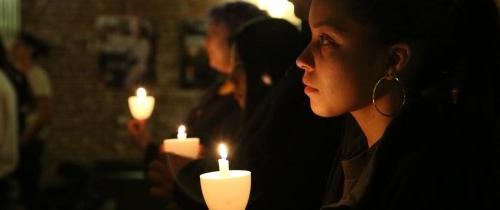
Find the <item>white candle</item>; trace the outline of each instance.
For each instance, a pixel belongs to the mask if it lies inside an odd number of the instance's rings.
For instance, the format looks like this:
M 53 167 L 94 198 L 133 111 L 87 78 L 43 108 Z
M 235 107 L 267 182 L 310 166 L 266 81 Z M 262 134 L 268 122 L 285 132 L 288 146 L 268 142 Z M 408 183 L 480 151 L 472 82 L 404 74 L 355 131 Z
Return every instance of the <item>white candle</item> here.
M 227 148 L 224 144 L 220 144 L 219 147 L 219 153 L 221 157 L 222 158 L 218 160 L 219 168 L 219 172 L 222 174 L 220 175 L 227 176 L 229 173 L 229 162 L 227 159 L 227 157 L 228 153 Z
M 243 210 L 245 209 L 249 199 L 251 188 L 251 172 L 242 170 L 229 170 L 229 164 L 227 160 L 227 147 L 222 143 L 219 147 L 219 152 L 221 156 L 219 160 L 219 171 L 211 172 L 200 175 L 200 182 L 204 199 L 207 205 L 210 210 Z
M 154 108 L 155 100 L 155 98 L 151 96 L 147 96 L 147 92 L 144 88 L 140 87 L 141 88 L 138 88 L 136 92 L 136 96 L 130 96 L 128 99 L 129 108 L 132 115 L 135 119 L 140 120 L 144 120 L 148 119 L 151 115 Z
M 163 141 L 163 151 L 167 153 L 172 153 L 181 156 L 189 158 L 194 159 L 198 158 L 199 149 L 199 138 L 187 138 L 186 127 L 182 125 L 178 127 L 177 139 L 167 139 Z
M 231 170 L 227 176 L 222 176 L 218 171 L 214 172 L 211 172 L 200 175 L 200 182 L 204 199 L 207 205 L 210 210 L 245 210 L 248 202 L 251 190 L 251 171 L 235 170 Z

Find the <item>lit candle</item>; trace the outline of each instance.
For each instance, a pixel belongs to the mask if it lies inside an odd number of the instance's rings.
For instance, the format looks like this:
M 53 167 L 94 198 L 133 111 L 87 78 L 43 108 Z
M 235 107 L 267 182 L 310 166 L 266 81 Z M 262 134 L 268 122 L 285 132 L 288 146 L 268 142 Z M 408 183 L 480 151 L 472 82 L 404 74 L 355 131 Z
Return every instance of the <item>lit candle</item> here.
M 219 168 L 219 172 L 222 174 L 220 175 L 227 176 L 229 173 L 229 162 L 227 159 L 227 157 L 228 153 L 227 148 L 224 144 L 220 144 L 219 147 L 219 153 L 221 157 L 222 158 L 218 160 Z
M 167 139 L 163 141 L 163 148 L 164 152 L 168 153 L 172 153 L 181 156 L 189 158 L 194 159 L 198 158 L 199 149 L 199 138 L 187 138 L 186 128 L 184 125 L 180 125 L 178 129 L 177 138 L 175 139 Z
M 184 125 L 180 125 L 178 129 L 177 138 L 180 139 L 186 139 L 187 137 L 186 131 L 186 127 Z
M 128 99 L 129 108 L 132 115 L 135 119 L 140 120 L 144 120 L 148 119 L 151 115 L 154 108 L 155 100 L 155 98 L 151 96 L 147 96 L 147 92 L 144 88 L 140 87 L 141 88 L 138 88 L 136 92 L 136 96 L 130 96 Z
M 219 160 L 219 171 L 211 172 L 200 175 L 200 182 L 204 199 L 207 205 L 210 210 L 243 210 L 245 209 L 249 199 L 251 188 L 251 172 L 242 170 L 229 170 L 229 164 L 227 160 L 227 147 L 222 143 L 219 147 L 219 152 L 221 156 Z

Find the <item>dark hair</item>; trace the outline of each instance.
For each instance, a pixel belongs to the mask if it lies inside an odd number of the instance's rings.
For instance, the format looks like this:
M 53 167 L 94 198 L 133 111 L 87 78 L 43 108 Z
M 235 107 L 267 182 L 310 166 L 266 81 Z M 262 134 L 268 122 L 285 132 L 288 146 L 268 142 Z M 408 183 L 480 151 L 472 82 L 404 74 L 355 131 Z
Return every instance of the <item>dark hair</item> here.
M 267 17 L 269 15 L 265 11 L 261 10 L 254 5 L 249 3 L 243 2 L 231 2 L 216 7 L 212 9 L 209 13 L 210 22 L 219 24 L 220 23 L 225 24 L 229 30 L 230 34 L 233 34 L 238 31 L 241 27 L 243 25 L 250 20 L 257 18 L 263 17 Z
M 378 34 L 381 41 L 388 44 L 403 42 L 408 43 L 412 50 L 413 58 L 417 58 L 412 67 L 416 70 L 413 80 L 415 91 L 421 92 L 430 88 L 440 86 L 445 86 L 449 89 L 456 88 L 460 90 L 457 104 L 462 104 L 466 111 L 473 111 L 478 114 L 498 119 L 495 113 L 499 103 L 499 97 L 498 93 L 500 80 L 499 73 L 499 38 L 500 40 L 498 10 L 493 0 L 357 0 L 349 1 L 343 1 L 356 20 L 373 26 Z
M 18 42 L 21 42 L 26 45 L 30 47 L 33 51 L 32 56 L 35 58 L 48 55 L 49 51 L 49 47 L 47 43 L 29 33 L 25 32 L 22 32 L 17 39 Z
M 284 74 L 287 69 L 293 66 L 294 62 L 300 51 L 300 35 L 298 29 L 290 23 L 281 19 L 266 18 L 251 22 L 233 37 L 239 61 L 242 66 L 241 70 L 245 73 L 247 87 L 245 111 L 246 115 L 251 114 L 260 103 L 271 87 L 272 84 L 266 84 L 263 80 L 263 76 L 268 77 L 272 83 L 276 83 Z

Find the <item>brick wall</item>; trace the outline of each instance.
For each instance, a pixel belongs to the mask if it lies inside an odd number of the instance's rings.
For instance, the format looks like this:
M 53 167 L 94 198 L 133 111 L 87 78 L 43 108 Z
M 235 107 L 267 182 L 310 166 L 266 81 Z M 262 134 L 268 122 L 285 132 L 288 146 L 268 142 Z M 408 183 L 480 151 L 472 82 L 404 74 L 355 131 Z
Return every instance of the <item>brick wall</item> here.
M 178 89 L 178 22 L 190 18 L 203 18 L 209 8 L 221 0 L 26 0 L 22 0 L 22 28 L 37 35 L 52 45 L 51 56 L 41 61 L 47 69 L 54 87 L 57 110 L 54 119 L 44 158 L 45 166 L 45 182 L 50 181 L 57 164 L 63 161 L 74 161 L 82 163 L 90 163 L 105 160 L 141 161 L 141 152 L 130 144 L 125 124 L 130 117 L 127 105 L 127 98 L 131 93 L 124 90 L 114 90 L 99 86 L 96 79 L 97 74 L 97 52 L 95 46 L 96 37 L 95 22 L 97 15 L 136 15 L 150 20 L 156 27 L 158 38 L 156 73 L 157 77 L 157 85 L 152 91 L 158 102 L 150 125 L 154 135 L 154 140 L 158 141 L 167 136 L 181 122 L 189 108 L 196 103 L 201 91 Z

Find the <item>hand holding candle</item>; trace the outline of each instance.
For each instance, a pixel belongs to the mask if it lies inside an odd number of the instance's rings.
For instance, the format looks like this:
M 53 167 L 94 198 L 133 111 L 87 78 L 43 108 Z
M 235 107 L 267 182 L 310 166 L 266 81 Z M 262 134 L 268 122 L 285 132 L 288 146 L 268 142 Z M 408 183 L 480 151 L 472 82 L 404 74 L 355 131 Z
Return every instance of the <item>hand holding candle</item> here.
M 154 97 L 150 96 L 147 96 L 147 92 L 144 88 L 140 87 L 141 88 L 138 88 L 136 92 L 136 96 L 130 96 L 128 99 L 129 108 L 132 115 L 135 119 L 140 120 L 144 120 L 148 119 L 151 115 L 154 108 L 155 101 Z

